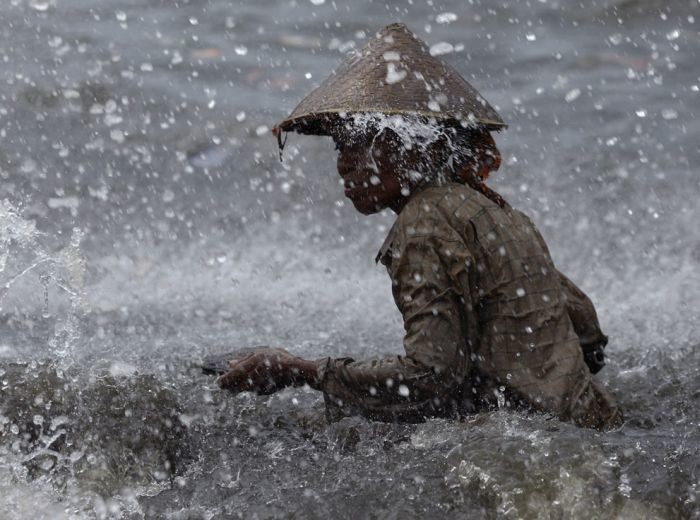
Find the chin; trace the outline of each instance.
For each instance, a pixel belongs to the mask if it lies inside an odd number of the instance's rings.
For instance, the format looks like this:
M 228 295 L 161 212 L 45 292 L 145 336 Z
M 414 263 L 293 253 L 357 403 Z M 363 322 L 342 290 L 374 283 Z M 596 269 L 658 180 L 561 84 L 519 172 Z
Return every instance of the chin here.
M 378 213 L 382 208 L 378 205 L 369 201 L 363 200 L 352 200 L 353 205 L 357 211 L 364 215 L 369 215 Z

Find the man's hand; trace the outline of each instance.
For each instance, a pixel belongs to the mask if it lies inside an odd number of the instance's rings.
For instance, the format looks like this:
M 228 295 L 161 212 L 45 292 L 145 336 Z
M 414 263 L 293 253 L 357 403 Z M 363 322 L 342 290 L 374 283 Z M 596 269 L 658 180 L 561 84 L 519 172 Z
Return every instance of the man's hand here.
M 220 377 L 217 381 L 220 387 L 235 393 L 251 391 L 261 395 L 268 395 L 288 386 L 299 386 L 306 384 L 313 386 L 316 382 L 316 369 L 315 364 L 292 355 L 284 349 L 265 347 L 260 347 L 241 359 L 236 359 L 229 361 L 230 371 Z

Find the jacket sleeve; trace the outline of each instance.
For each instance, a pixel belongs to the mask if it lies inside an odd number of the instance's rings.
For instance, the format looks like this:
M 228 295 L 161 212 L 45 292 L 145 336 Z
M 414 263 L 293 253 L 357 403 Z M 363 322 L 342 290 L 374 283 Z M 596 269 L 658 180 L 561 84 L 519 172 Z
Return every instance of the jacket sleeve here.
M 324 359 L 319 362 L 320 376 L 320 389 L 324 392 L 328 408 L 334 408 L 342 415 L 360 414 L 378 420 L 423 420 L 426 416 L 443 415 L 454 409 L 470 364 L 465 337 L 463 311 L 464 294 L 471 258 L 462 243 L 438 238 L 433 232 L 400 237 L 386 264 L 392 279 L 394 299 L 403 316 L 405 332 L 404 340 L 405 356 L 395 356 L 360 362 L 349 359 Z
M 608 337 L 602 332 L 596 312 L 592 302 L 584 292 L 580 289 L 568 278 L 560 272 L 559 273 L 562 289 L 566 298 L 566 306 L 567 312 L 573 324 L 574 330 L 578 336 L 584 353 L 596 347 L 605 347 L 608 342 Z
M 584 360 L 591 373 L 595 374 L 601 370 L 605 364 L 605 358 L 604 349 L 608 342 L 608 337 L 602 332 L 595 309 L 591 301 L 584 292 L 575 285 L 568 277 L 557 271 L 560 281 L 562 292 L 565 297 L 567 313 L 572 323 L 575 332 L 579 339 Z M 551 256 L 547 245 L 542 236 L 533 224 L 532 226 L 535 231 L 535 237 L 544 251 Z
M 587 352 L 590 352 L 598 348 L 602 349 L 608 344 L 608 337 L 602 333 L 596 312 L 592 302 L 584 292 L 579 288 L 567 277 L 559 271 L 557 271 L 560 279 L 561 287 L 566 299 L 566 309 L 575 331 L 579 339 L 585 356 Z M 547 254 L 551 256 L 549 249 L 541 234 L 536 230 L 536 238 L 540 245 Z M 536 229 L 533 223 L 533 229 Z

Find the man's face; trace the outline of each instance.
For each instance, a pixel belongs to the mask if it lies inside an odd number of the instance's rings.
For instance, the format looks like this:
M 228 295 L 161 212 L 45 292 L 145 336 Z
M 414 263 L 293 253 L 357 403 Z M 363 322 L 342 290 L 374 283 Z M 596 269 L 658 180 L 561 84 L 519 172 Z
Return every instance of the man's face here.
M 385 131 L 378 135 L 365 136 L 350 140 L 339 136 L 334 138 L 338 150 L 337 169 L 343 181 L 345 196 L 349 198 L 357 210 L 366 215 L 373 214 L 389 206 L 396 211 L 402 207 L 409 194 L 409 183 L 405 161 L 406 157 L 399 139 L 390 133 Z

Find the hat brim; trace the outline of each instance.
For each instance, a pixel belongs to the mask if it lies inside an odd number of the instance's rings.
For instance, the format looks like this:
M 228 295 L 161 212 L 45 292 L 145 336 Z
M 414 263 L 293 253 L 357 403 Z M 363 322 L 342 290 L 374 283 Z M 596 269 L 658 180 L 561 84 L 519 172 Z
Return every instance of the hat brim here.
M 360 114 L 383 116 L 394 116 L 398 115 L 433 121 L 438 124 L 450 127 L 476 128 L 491 131 L 498 131 L 506 129 L 508 125 L 500 121 L 485 119 L 475 119 L 470 121 L 460 120 L 450 116 L 444 116 L 433 111 L 403 110 L 383 110 L 379 112 L 350 111 L 342 109 L 327 109 L 320 112 L 311 112 L 299 115 L 285 120 L 274 129 L 275 133 L 280 131 L 289 132 L 295 132 L 308 135 L 332 135 L 338 127 L 347 125 L 349 116 Z

